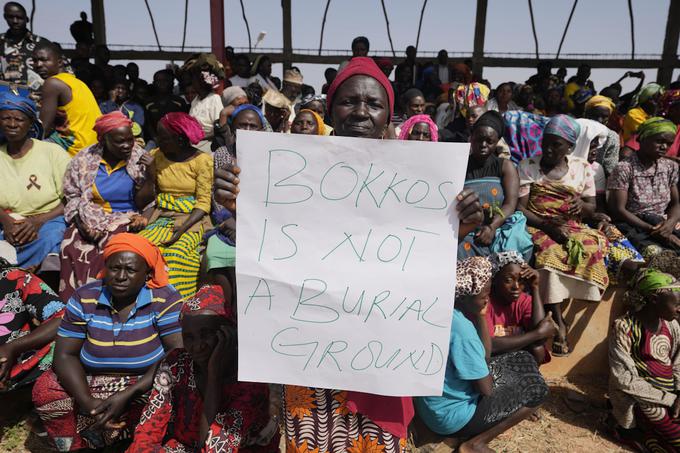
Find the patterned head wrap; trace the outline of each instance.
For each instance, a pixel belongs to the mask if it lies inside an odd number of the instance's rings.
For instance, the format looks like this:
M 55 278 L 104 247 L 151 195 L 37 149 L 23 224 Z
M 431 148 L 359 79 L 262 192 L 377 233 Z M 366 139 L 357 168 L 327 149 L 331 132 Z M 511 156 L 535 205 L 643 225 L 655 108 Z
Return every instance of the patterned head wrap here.
M 419 114 L 420 115 L 415 115 L 407 119 L 401 126 L 399 140 L 407 140 L 414 126 L 418 123 L 424 123 L 428 124 L 430 130 L 431 138 L 431 142 L 438 142 L 438 127 L 434 122 L 429 115 Z
M 472 83 L 458 86 L 454 94 L 454 98 L 460 109 L 462 115 L 466 118 L 470 108 L 477 106 L 484 106 L 487 102 L 490 90 L 486 85 L 475 82 Z
M 308 94 L 302 98 L 300 103 L 296 104 L 295 107 L 296 113 L 298 113 L 300 109 L 305 109 L 309 103 L 316 101 L 320 102 L 324 109 L 324 114 L 326 109 L 326 94 L 315 95 L 317 94 Z
M 298 113 L 298 115 L 303 112 L 310 113 L 313 117 L 317 125 L 317 135 L 321 136 L 326 135 L 326 129 L 325 124 L 323 120 L 317 113 L 312 110 L 308 109 L 301 109 Z
M 659 134 L 668 133 L 677 134 L 677 128 L 674 123 L 661 117 L 651 117 L 639 126 L 637 131 L 638 137 L 638 141 L 641 141 Z
M 474 296 L 479 294 L 492 277 L 492 265 L 488 258 L 484 257 L 475 256 L 463 260 L 459 260 L 457 264 L 456 277 L 456 288 L 455 295 L 456 299 L 463 296 Z
M 185 136 L 189 140 L 191 144 L 196 144 L 202 140 L 205 136 L 202 127 L 194 117 L 182 112 L 172 112 L 167 114 L 160 119 L 160 123 L 167 129 L 176 134 Z
M 229 117 L 229 121 L 230 125 L 232 124 L 237 115 L 246 110 L 251 110 L 255 112 L 258 116 L 263 126 L 265 125 L 265 119 L 263 115 L 261 110 L 256 106 L 251 104 L 242 104 L 235 109 Z
M 338 74 L 327 90 L 327 110 L 331 110 L 334 95 L 338 88 L 349 78 L 356 75 L 364 75 L 373 78 L 382 85 L 386 92 L 388 98 L 389 110 L 389 115 L 388 120 L 392 118 L 392 113 L 394 109 L 394 93 L 391 82 L 389 80 L 375 63 L 372 58 L 366 57 L 354 57 L 349 62 Z
M 113 130 L 124 127 L 132 127 L 133 122 L 124 114 L 120 111 L 117 110 L 101 116 L 96 120 L 93 129 L 97 135 L 97 139 L 100 143 L 103 137 L 108 133 Z
M 659 93 L 663 94 L 664 88 L 660 85 L 656 83 L 649 83 L 643 87 L 634 100 L 634 105 L 644 104 Z
M 31 138 L 42 139 L 43 133 L 43 128 L 38 117 L 38 111 L 35 103 L 31 99 L 14 93 L 10 91 L 0 92 L 0 111 L 8 111 L 6 110 L 20 111 L 28 117 L 32 123 L 28 136 Z
M 492 254 L 489 258 L 490 263 L 491 263 L 494 275 L 497 273 L 507 265 L 511 264 L 515 264 L 522 265 L 526 263 L 522 255 L 518 252 L 514 250 L 508 250 L 510 251 L 501 252 Z
M 671 291 L 676 292 L 680 291 L 680 281 L 676 280 L 672 275 L 664 273 L 654 269 L 648 268 L 643 268 L 637 272 L 631 283 L 632 289 L 626 293 L 626 302 L 631 305 L 634 311 L 638 311 L 642 309 L 648 301 L 650 296 L 665 291 Z
M 561 114 L 553 117 L 550 120 L 546 125 L 543 133 L 557 136 L 562 138 L 572 144 L 575 144 L 580 134 L 581 127 L 576 120 L 567 115 Z
M 227 320 L 230 325 L 236 327 L 236 321 L 235 314 L 230 305 L 226 303 L 222 287 L 218 285 L 207 285 L 200 288 L 197 293 L 193 296 L 184 300 L 180 314 L 180 319 L 189 314 L 195 314 L 198 312 L 208 310 Z
M 680 89 L 673 89 L 665 92 L 661 99 L 661 111 L 663 115 L 667 115 L 671 107 L 676 104 L 680 103 Z
M 592 108 L 603 107 L 609 110 L 610 114 L 615 110 L 615 105 L 613 101 L 608 97 L 601 95 L 595 95 L 588 100 L 585 105 L 585 111 L 592 109 Z

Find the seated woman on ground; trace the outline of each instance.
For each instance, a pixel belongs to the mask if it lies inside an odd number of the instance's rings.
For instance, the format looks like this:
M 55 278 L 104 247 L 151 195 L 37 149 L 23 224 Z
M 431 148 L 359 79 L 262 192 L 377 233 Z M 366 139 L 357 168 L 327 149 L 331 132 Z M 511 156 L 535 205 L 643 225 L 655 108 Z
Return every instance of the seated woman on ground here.
M 528 261 L 531 257 L 533 245 L 529 234 L 526 230 L 526 217 L 517 210 L 519 179 L 517 170 L 510 160 L 500 158 L 496 154 L 496 147 L 504 132 L 504 120 L 498 112 L 491 111 L 483 114 L 473 126 L 465 187 L 478 193 L 484 210 L 484 220 L 481 226 L 461 240 L 458 249 L 459 259 L 472 256 L 487 256 L 494 252 L 500 252 L 508 250 L 518 250 Z
M 656 117 L 644 122 L 638 129 L 640 150 L 630 155 L 627 160 L 618 163 L 607 184 L 609 211 L 619 229 L 642 254 L 646 259 L 665 249 L 680 251 L 680 239 L 676 226 L 680 218 L 680 199 L 678 193 L 678 163 L 663 157 L 675 139 L 676 127 L 671 121 Z
M 58 145 L 39 140 L 43 131 L 37 118 L 37 109 L 32 100 L 4 91 L 0 96 L 0 132 L 4 138 L 4 144 L 0 144 L 0 178 L 3 182 L 3 188 L 0 192 L 0 239 L 5 240 L 16 248 L 19 267 L 35 271 L 49 254 L 58 254 L 66 226 L 63 215 L 64 211 L 62 186 L 65 171 L 70 159 L 69 155 Z
M 103 251 L 105 263 L 101 278 L 78 289 L 68 303 L 58 333 L 54 355 L 54 369 L 40 376 L 33 389 L 33 401 L 38 413 L 58 451 L 72 451 L 84 448 L 102 448 L 129 437 L 136 425 L 151 388 L 156 366 L 166 353 L 182 345 L 178 319 L 181 306 L 181 296 L 169 283 L 164 261 L 158 248 L 142 237 L 129 233 L 120 233 L 109 240 Z
M 157 130 L 157 140 L 160 147 L 150 152 L 154 159 L 153 168 L 157 196 L 156 204 L 147 227 L 139 234 L 159 247 L 168 265 L 171 284 L 185 297 L 195 294 L 200 265 L 200 255 L 198 250 L 205 231 L 212 228 L 209 215 L 211 207 L 211 199 L 213 176 L 213 158 L 194 147 L 204 136 L 200 125 L 193 117 L 181 112 L 173 112 L 165 115 L 159 122 Z
M 492 265 L 486 257 L 471 257 L 457 263 L 456 300 L 451 328 L 450 348 L 447 360 L 443 396 L 414 398 L 417 414 L 431 430 L 440 435 L 465 439 L 458 449 L 461 453 L 491 451 L 487 445 L 490 441 L 528 417 L 541 405 L 548 393 L 548 388 L 533 357 L 525 350 L 507 353 L 491 357 L 492 343 L 485 314 L 490 294 Z
M 153 162 L 152 157 L 136 144 L 132 132 L 132 121 L 120 112 L 116 111 L 100 117 L 94 125 L 99 142 L 79 152 L 69 164 L 64 180 L 64 195 L 66 199 L 65 218 L 70 225 L 65 234 L 61 249 L 60 292 L 63 301 L 67 301 L 77 288 L 96 279 L 104 264 L 101 252 L 108 239 L 115 234 L 128 231 L 135 232 L 142 230 L 147 224 L 147 219 L 139 213 L 154 199 L 154 181 L 148 164 Z
M 540 277 L 537 271 L 528 266 L 520 254 L 515 251 L 506 251 L 489 256 L 493 269 L 492 287 L 486 314 L 487 323 L 492 341 L 492 355 L 514 351 L 525 350 L 530 352 L 539 365 L 551 360 L 546 348 L 546 341 L 554 336 L 557 331 L 550 312 L 546 316 L 540 295 L 539 286 Z M 530 294 L 524 291 L 530 288 Z
M 185 301 L 182 307 L 180 318 L 184 348 L 172 351 L 161 363 L 156 373 L 149 401 L 135 430 L 133 443 L 127 451 L 131 453 L 186 451 L 214 452 L 239 451 L 270 453 L 278 450 L 278 426 L 269 414 L 269 389 L 267 384 L 242 382 L 237 381 L 237 341 L 236 316 L 219 286 L 204 286 L 191 298 Z
M 601 232 L 586 225 L 584 221 L 592 216 L 595 210 L 595 184 L 590 164 L 584 159 L 571 156 L 581 128 L 575 120 L 565 115 L 558 115 L 551 118 L 543 132 L 541 157 L 525 159 L 520 164 L 519 208 L 525 214 L 534 245 L 535 267 L 539 271 L 541 297 L 558 325 L 559 331 L 553 342 L 552 353 L 559 356 L 568 354 L 567 327 L 562 317 L 561 304 L 565 299 L 573 298 L 598 302 L 610 282 L 604 262 L 610 245 Z
M 436 125 L 429 115 L 421 114 L 410 116 L 401 126 L 401 130 L 398 139 L 401 140 L 427 141 L 438 142 L 438 129 Z
M 52 349 L 65 307 L 57 295 L 38 277 L 11 264 L 0 257 L 0 392 L 6 392 L 34 382 L 43 372 L 52 366 Z
M 641 451 L 677 451 L 680 447 L 680 398 L 677 394 L 680 387 L 677 370 L 680 365 L 680 326 L 677 320 L 680 315 L 680 283 L 671 275 L 647 268 L 639 270 L 634 280 L 633 288 L 625 295 L 631 311 L 614 321 L 613 329 L 609 337 L 609 362 L 610 366 L 609 393 L 616 425 L 614 429 L 616 437 Z

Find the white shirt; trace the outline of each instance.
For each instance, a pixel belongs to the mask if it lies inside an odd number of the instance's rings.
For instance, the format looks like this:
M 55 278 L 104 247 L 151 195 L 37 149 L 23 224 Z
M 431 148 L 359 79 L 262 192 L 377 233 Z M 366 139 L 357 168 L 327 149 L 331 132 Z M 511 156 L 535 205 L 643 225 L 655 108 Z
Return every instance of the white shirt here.
M 237 75 L 233 75 L 229 80 L 231 82 L 232 86 L 238 86 L 244 88 L 248 86 L 249 84 L 249 78 L 244 78 Z
M 223 108 L 222 97 L 215 93 L 212 93 L 203 99 L 196 96 L 191 103 L 191 106 L 189 114 L 195 118 L 200 123 L 205 135 L 206 139 L 213 137 L 214 127 L 214 122 L 219 119 L 219 116 Z

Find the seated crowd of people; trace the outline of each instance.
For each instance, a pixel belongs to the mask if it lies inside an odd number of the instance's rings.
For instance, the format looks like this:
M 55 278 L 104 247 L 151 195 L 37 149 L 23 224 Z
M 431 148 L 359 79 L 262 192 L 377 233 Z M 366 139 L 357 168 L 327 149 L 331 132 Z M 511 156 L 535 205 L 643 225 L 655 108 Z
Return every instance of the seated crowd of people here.
M 570 298 L 599 302 L 609 285 L 626 285 L 629 311 L 615 322 L 610 337 L 611 433 L 621 442 L 655 451 L 680 450 L 680 265 L 679 161 L 680 85 L 643 84 L 644 73 L 625 73 L 641 80 L 635 91 L 622 95 L 620 80 L 596 93 L 586 64 L 571 79 L 545 61 L 525 84 L 503 83 L 495 87 L 475 76 L 466 62 L 451 63 L 443 49 L 432 64 L 418 64 L 413 46 L 395 69 L 390 59 L 369 57 L 369 40 L 360 36 L 352 42 L 352 58 L 325 72 L 327 82 L 318 95 L 296 67 L 284 71 L 282 80 L 274 76 L 268 57 L 228 53 L 224 63 L 212 54 L 195 54 L 181 66 L 156 71 L 151 85 L 141 79 L 136 64 L 110 66 L 107 48 L 94 48 L 81 23 L 75 23 L 76 56 L 68 62 L 59 45 L 28 32 L 25 8 L 11 1 L 3 9 L 10 30 L 0 37 L 4 72 L 0 95 L 0 226 L 0 391 L 9 392 L 30 384 L 38 420 L 32 429 L 46 434 L 56 451 L 93 450 L 120 443 L 132 452 L 275 452 L 283 441 L 288 452 L 406 452 L 414 418 L 438 436 L 460 438 L 459 452 L 489 451 L 489 441 L 534 413 L 549 394 L 539 366 L 572 351 L 561 307 Z M 236 201 L 239 190 L 236 134 L 238 130 L 387 139 L 470 143 L 465 187 L 455 201 L 460 219 L 456 293 L 443 393 L 440 397 L 396 398 L 339 390 L 240 382 L 237 378 L 236 253 Z

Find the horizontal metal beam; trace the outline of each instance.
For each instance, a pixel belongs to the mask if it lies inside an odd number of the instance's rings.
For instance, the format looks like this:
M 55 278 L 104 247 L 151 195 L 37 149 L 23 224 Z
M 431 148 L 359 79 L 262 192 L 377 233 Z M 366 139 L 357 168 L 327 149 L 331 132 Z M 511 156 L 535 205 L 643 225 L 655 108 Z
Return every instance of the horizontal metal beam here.
M 563 67 L 573 68 L 585 63 L 589 64 L 592 68 L 650 69 L 662 67 L 662 59 L 611 59 L 564 58 L 557 60 L 553 60 L 553 67 Z M 193 52 L 142 50 L 144 51 L 126 50 L 112 50 L 111 55 L 111 60 L 140 60 L 183 61 L 191 56 Z M 488 57 L 483 57 L 482 61 L 483 67 L 532 68 L 536 68 L 536 58 Z M 335 55 L 331 56 L 300 54 L 293 53 L 292 58 L 293 63 L 313 64 L 336 65 L 350 58 L 350 55 Z M 285 60 L 283 53 L 254 53 L 250 56 L 267 55 L 273 63 L 281 63 Z M 665 63 L 675 68 L 680 67 L 680 61 L 677 57 L 674 61 Z M 432 62 L 432 58 L 417 58 L 420 63 Z M 65 50 L 66 56 L 71 58 L 73 50 Z

